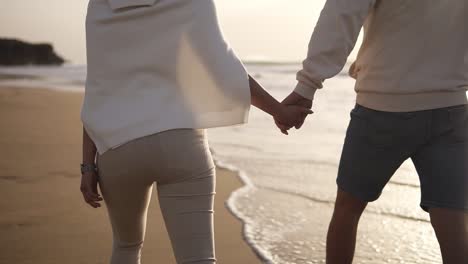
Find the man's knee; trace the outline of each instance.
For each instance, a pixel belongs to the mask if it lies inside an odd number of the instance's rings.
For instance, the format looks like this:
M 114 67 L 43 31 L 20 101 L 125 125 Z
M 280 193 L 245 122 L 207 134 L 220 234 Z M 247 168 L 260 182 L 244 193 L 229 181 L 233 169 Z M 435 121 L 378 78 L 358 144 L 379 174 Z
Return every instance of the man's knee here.
M 440 231 L 444 231 L 448 232 L 451 230 L 456 231 L 456 233 L 461 235 L 468 236 L 468 212 L 461 210 L 450 209 L 442 208 L 429 208 L 429 212 L 431 220 L 431 223 L 436 232 Z
M 447 222 L 454 223 L 454 222 L 464 226 L 465 231 L 468 225 L 467 220 L 468 222 L 468 212 L 464 210 L 451 209 L 445 208 L 437 208 L 433 207 L 435 208 L 429 208 L 429 212 L 431 219 L 432 224 L 435 225 L 442 223 L 446 224 Z
M 360 199 L 356 197 L 351 194 L 339 189 L 338 188 L 337 198 L 336 198 L 334 214 L 336 215 L 343 216 L 353 217 L 359 219 L 359 218 L 366 207 L 367 206 L 367 202 Z

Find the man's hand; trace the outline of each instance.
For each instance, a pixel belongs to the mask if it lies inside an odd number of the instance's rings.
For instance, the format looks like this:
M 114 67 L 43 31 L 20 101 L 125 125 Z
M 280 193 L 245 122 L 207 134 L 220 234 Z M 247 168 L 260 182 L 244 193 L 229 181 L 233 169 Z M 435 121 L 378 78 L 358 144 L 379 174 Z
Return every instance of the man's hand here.
M 303 97 L 297 93 L 293 92 L 285 98 L 282 102 L 282 104 L 287 105 L 294 105 L 304 107 L 311 109 L 312 107 L 312 100 Z M 284 134 L 288 135 L 288 130 L 293 127 L 292 126 L 288 126 L 280 122 L 279 120 L 275 119 L 275 122 L 277 126 L 281 131 Z M 295 125 L 295 129 L 300 129 L 302 126 L 308 114 L 303 114 L 302 119 L 302 121 Z
M 281 108 L 276 113 L 274 116 L 275 122 L 277 122 L 287 127 L 298 126 L 303 123 L 304 119 L 304 116 L 311 114 L 312 114 L 312 112 L 309 108 L 301 106 L 295 105 L 287 105 L 281 104 L 277 103 Z

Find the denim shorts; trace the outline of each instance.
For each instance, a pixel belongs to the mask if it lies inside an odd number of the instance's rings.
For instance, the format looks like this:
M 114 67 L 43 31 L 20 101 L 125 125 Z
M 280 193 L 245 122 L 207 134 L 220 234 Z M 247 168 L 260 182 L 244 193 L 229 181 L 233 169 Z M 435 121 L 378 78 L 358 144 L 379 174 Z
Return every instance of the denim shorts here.
M 357 105 L 351 112 L 351 118 L 346 137 L 339 168 L 337 183 L 340 189 L 362 200 L 370 202 L 378 199 L 383 189 L 392 176 L 405 160 L 411 158 L 419 175 L 421 190 L 421 207 L 426 211 L 432 207 L 458 209 L 468 211 L 468 105 L 463 105 L 437 109 L 413 112 L 381 112 Z

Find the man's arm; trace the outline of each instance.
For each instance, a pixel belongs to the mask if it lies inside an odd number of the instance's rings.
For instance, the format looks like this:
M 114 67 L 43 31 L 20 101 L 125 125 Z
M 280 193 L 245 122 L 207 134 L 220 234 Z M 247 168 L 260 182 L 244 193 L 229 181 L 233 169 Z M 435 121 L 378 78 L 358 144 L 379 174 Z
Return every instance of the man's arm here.
M 301 96 L 310 100 L 313 100 L 316 90 L 323 87 L 323 82 L 339 73 L 343 69 L 349 55 L 352 51 L 355 45 L 361 29 L 376 0 L 327 0 L 311 38 L 308 49 L 308 54 L 306 59 L 303 63 L 303 69 L 298 72 L 297 77 L 298 83 L 294 91 Z
M 303 69 L 297 73 L 297 77 L 298 83 L 294 90 L 282 103 L 286 105 L 299 105 L 311 108 L 313 100 L 316 90 L 322 88 L 324 80 L 334 76 L 340 72 L 346 63 L 348 57 L 355 45 L 361 29 L 368 15 L 375 4 L 376 0 L 327 0 L 313 33 L 309 45 L 307 58 L 303 62 Z M 287 134 L 287 130 L 292 128 L 275 120 L 277 126 L 283 133 Z M 305 115 L 303 121 L 296 126 L 296 130 L 301 127 L 306 117 Z

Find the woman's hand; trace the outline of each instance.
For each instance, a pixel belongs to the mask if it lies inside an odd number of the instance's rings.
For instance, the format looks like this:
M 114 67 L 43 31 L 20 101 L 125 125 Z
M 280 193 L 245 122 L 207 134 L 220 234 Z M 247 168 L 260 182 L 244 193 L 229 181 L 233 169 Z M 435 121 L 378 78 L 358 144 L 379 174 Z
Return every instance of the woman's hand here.
M 99 202 L 103 200 L 99 194 L 97 190 L 98 180 L 98 175 L 94 165 L 97 152 L 97 149 L 94 143 L 88 134 L 84 127 L 83 128 L 83 164 L 88 164 L 88 166 L 91 166 L 95 169 L 91 170 L 82 171 L 81 185 L 80 188 L 84 199 L 91 207 L 97 208 L 101 206 Z
M 311 104 L 311 100 L 309 104 L 300 105 L 284 103 L 286 104 L 281 104 L 266 91 L 263 88 L 256 80 L 249 75 L 249 80 L 251 95 L 251 104 L 268 113 L 271 114 L 274 118 L 278 126 L 284 134 L 288 134 L 287 130 L 292 127 L 300 128 L 308 114 L 314 113 L 310 110 Z
M 305 98 L 298 94 L 294 92 L 290 92 L 292 93 L 284 99 L 282 103 L 284 105 L 294 105 L 306 107 L 306 108 L 311 109 L 312 107 L 312 100 Z M 279 129 L 280 129 L 283 134 L 288 135 L 288 130 L 294 126 L 287 126 L 279 122 L 279 120 L 275 119 L 275 123 Z M 297 124 L 294 127 L 299 130 L 302 126 L 308 114 L 305 114 L 301 123 Z
M 274 114 L 274 118 L 276 122 L 283 125 L 287 127 L 300 127 L 304 121 L 304 120 L 307 116 L 308 115 L 312 114 L 314 112 L 312 110 L 305 106 L 293 105 L 281 105 L 282 107 Z M 283 131 L 283 133 L 288 133 Z
M 101 196 L 99 194 L 97 189 L 98 183 L 98 176 L 96 172 L 85 172 L 82 176 L 80 189 L 82 193 L 84 199 L 86 203 L 87 203 L 94 208 L 98 208 L 102 206 L 99 202 L 103 200 Z

